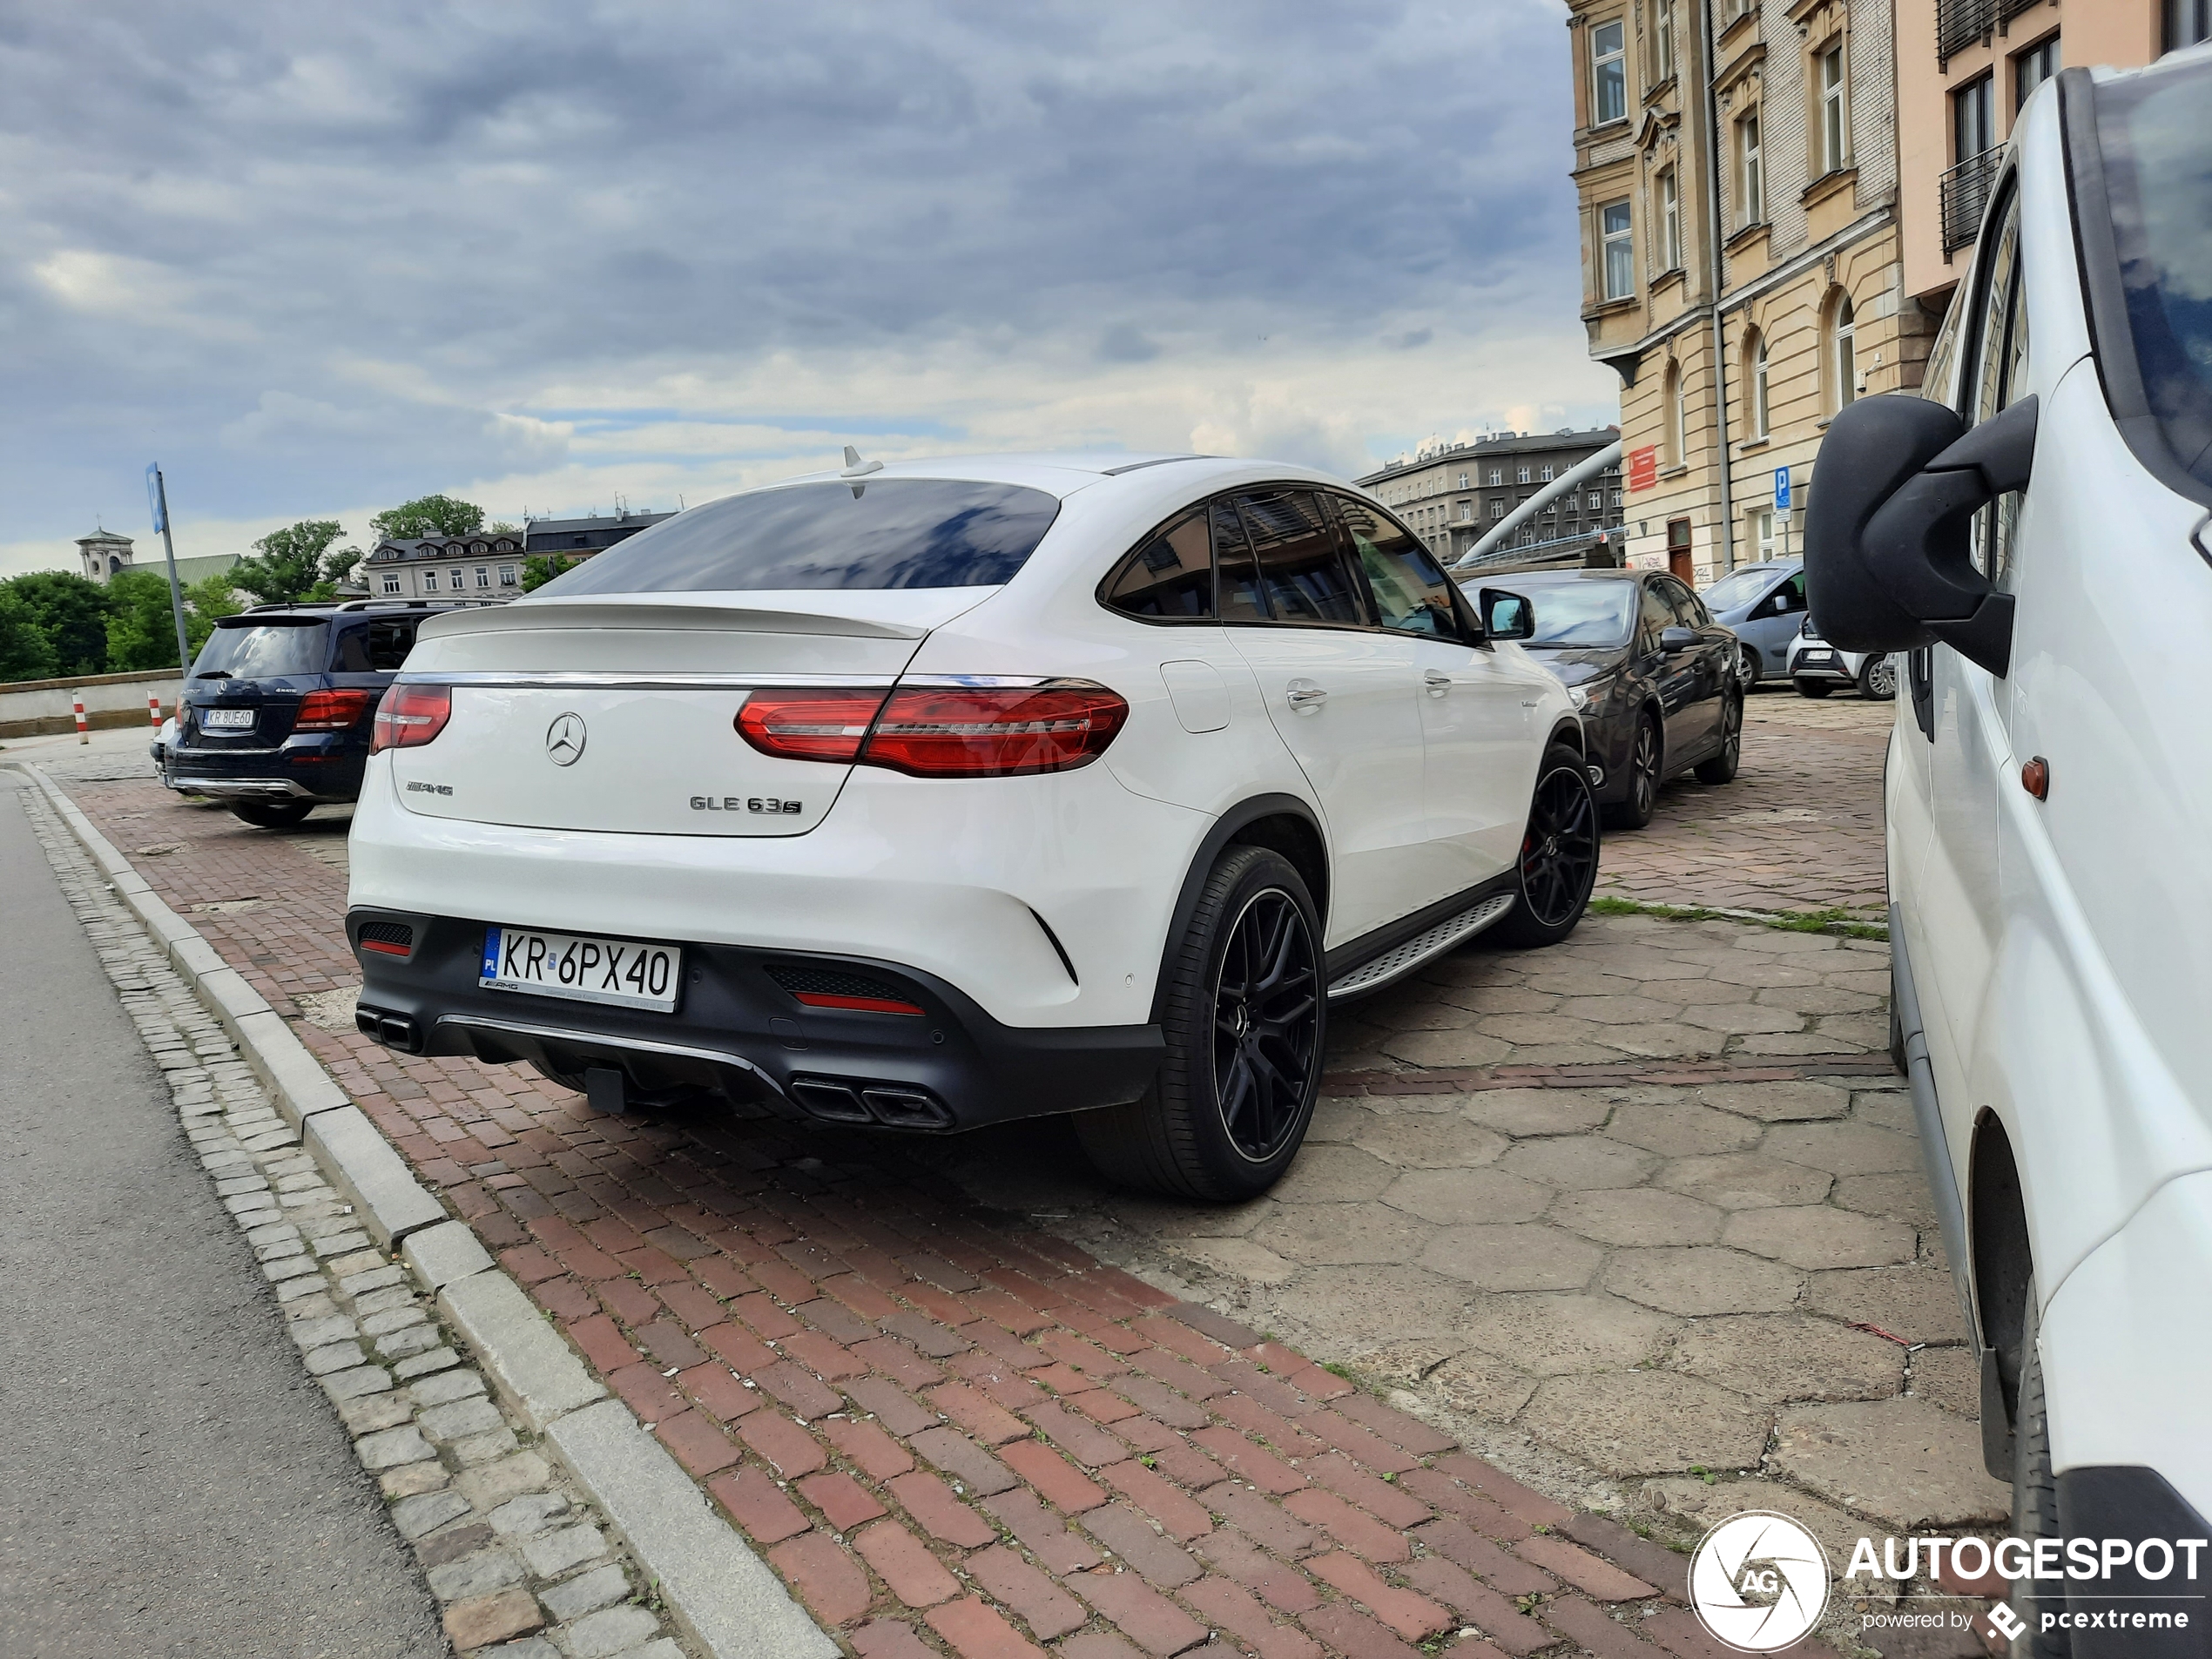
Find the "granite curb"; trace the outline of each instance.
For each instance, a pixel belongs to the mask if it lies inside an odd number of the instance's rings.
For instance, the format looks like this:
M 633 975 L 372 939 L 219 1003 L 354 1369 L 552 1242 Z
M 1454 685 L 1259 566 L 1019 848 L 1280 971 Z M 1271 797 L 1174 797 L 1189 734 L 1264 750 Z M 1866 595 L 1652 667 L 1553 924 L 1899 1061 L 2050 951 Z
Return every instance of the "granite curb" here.
M 540 1433 L 651 1575 L 674 1622 L 717 1659 L 807 1659 L 840 1651 L 733 1528 L 714 1514 L 694 1483 L 619 1400 L 610 1399 L 550 1322 L 437 1198 L 414 1179 L 402 1158 L 265 1001 L 180 914 L 166 904 L 57 784 L 36 766 L 9 763 L 36 784 L 122 901 L 236 1044 L 283 1116 L 383 1250 L 398 1251 L 406 1267 L 464 1338 L 508 1404 Z

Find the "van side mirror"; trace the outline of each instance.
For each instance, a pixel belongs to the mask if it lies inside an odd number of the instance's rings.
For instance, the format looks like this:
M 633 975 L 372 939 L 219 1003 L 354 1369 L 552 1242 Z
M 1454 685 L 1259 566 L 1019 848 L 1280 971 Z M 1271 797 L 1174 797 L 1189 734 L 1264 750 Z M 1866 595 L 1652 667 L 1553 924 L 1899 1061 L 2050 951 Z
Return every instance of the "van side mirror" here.
M 2027 487 L 2039 418 L 2037 400 L 2030 395 L 1969 431 L 1950 408 L 1907 394 L 1892 394 L 1857 401 L 1834 418 L 1820 448 L 1806 525 L 1805 567 L 1811 611 L 1823 636 L 1845 651 L 1904 652 L 1942 642 L 2000 678 L 2009 671 L 2013 596 L 2000 591 L 1971 563 L 1971 528 L 1974 514 L 2000 496 Z
M 1534 628 L 1534 607 L 1527 597 L 1507 590 L 1484 588 L 1479 593 L 1479 608 L 1487 637 L 1491 639 L 1525 639 L 1533 637 Z

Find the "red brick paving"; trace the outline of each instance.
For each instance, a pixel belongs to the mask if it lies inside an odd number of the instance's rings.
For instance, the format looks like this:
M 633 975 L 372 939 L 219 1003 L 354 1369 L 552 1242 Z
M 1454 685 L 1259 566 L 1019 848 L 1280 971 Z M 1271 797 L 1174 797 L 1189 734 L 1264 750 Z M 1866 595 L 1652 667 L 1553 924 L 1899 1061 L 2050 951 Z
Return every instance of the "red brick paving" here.
M 1379 1659 L 1467 1621 L 1455 1651 L 1523 1656 L 1568 1635 L 1607 1655 L 1663 1659 L 1635 1626 L 1679 1598 L 1679 1572 L 1613 1615 L 1565 1589 L 1618 1595 L 1664 1551 L 1543 1498 L 1281 1345 L 1159 1291 L 1056 1238 L 976 1208 L 890 1143 L 703 1112 L 652 1121 L 604 1117 L 522 1068 L 407 1057 L 301 1021 L 293 997 L 358 983 L 342 935 L 343 876 L 297 846 L 138 784 L 74 785 L 71 792 L 119 846 L 181 840 L 182 850 L 143 862 L 145 877 L 288 1019 L 341 1084 L 502 1262 L 849 1650 L 873 1659 L 1053 1654 L 1062 1659 L 1165 1658 L 1207 1640 L 1269 1659 Z M 192 907 L 255 895 L 253 910 L 195 914 Z M 1679 1617 L 1649 1632 L 1680 1649 Z M 1378 1073 L 1346 1086 L 1406 1087 Z

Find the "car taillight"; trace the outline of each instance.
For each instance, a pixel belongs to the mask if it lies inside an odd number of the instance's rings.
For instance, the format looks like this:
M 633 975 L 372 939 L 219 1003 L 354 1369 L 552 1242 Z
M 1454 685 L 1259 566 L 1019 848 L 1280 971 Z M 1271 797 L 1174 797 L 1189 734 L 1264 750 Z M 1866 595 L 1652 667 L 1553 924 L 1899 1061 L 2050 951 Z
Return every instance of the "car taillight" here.
M 449 686 L 395 684 L 386 691 L 374 716 L 371 754 L 391 749 L 424 745 L 433 741 L 447 724 L 451 713 L 451 693 Z
M 377 700 L 376 693 L 365 688 L 312 691 L 304 698 L 293 724 L 293 731 L 340 731 L 348 729 L 357 723 Z
M 860 754 L 860 761 L 923 777 L 988 777 L 1027 775 L 1081 767 L 1105 750 L 1127 718 L 1128 705 L 1116 692 L 1092 683 L 1063 681 L 1037 687 L 895 688 L 887 700 Z
M 887 695 L 882 690 L 826 689 L 823 690 L 761 690 L 752 693 L 735 718 L 735 729 L 755 750 L 779 758 L 851 763 L 858 757 L 860 746 Z

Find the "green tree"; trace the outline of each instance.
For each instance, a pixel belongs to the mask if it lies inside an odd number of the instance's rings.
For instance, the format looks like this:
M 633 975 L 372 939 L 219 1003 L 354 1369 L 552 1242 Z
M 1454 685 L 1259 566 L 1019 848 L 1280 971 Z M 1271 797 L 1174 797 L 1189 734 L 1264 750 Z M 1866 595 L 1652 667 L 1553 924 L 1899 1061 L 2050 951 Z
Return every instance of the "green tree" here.
M 13 582 L 0 581 L 0 683 L 47 678 L 55 676 L 57 665 L 53 647 L 28 604 L 16 594 Z
M 125 571 L 111 581 L 110 592 L 116 608 L 107 619 L 108 659 L 111 672 L 175 666 L 176 637 L 166 576 L 158 569 Z M 184 587 L 187 646 L 194 660 L 221 617 L 236 614 L 243 608 L 234 595 L 231 573 L 219 573 Z
M 111 604 L 105 588 L 74 572 L 39 571 L 15 577 L 10 585 L 51 650 L 56 677 L 106 672 L 106 618 Z
M 378 539 L 403 539 L 432 536 L 463 536 L 475 534 L 484 524 L 484 512 L 479 506 L 441 494 L 434 493 L 371 516 L 369 528 Z
M 572 568 L 570 561 L 562 556 L 533 555 L 525 558 L 523 565 L 521 584 L 524 592 L 534 591 Z
M 242 559 L 229 573 L 230 584 L 251 593 L 267 604 L 292 604 L 309 597 L 319 585 L 336 579 L 326 568 L 326 551 L 343 531 L 338 521 L 302 521 L 267 535 L 253 543 L 259 556 Z

